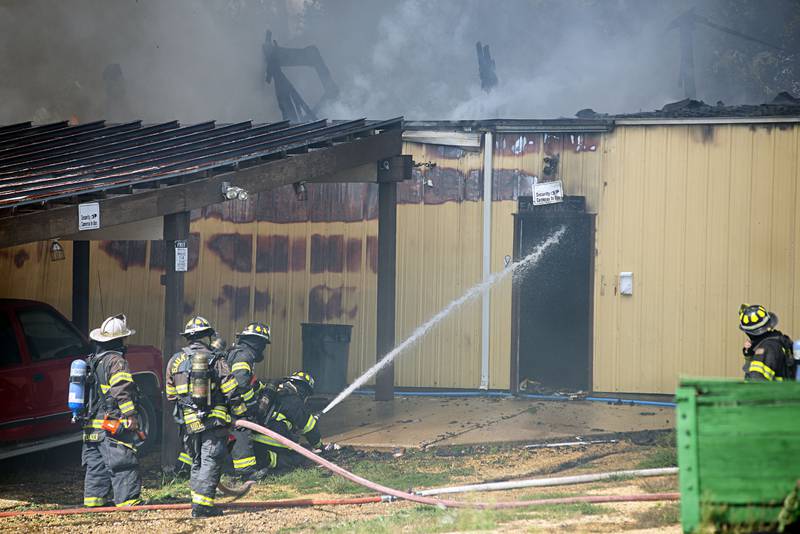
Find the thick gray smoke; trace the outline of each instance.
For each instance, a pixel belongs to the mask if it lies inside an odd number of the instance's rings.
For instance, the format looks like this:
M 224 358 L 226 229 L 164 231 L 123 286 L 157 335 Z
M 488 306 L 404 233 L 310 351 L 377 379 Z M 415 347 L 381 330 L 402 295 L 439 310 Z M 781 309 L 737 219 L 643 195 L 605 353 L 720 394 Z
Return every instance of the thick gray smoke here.
M 678 82 L 680 56 L 679 33 L 665 31 L 670 21 L 692 6 L 709 19 L 761 38 L 778 40 L 798 18 L 799 3 L 786 0 L 755 2 L 747 0 L 678 0 L 671 2 L 627 0 L 402 0 L 396 1 L 350 0 L 63 0 L 0 1 L 0 123 L 34 119 L 40 122 L 75 117 L 82 122 L 96 118 L 197 121 L 212 118 L 222 121 L 281 119 L 272 85 L 266 84 L 262 45 L 267 28 L 282 47 L 317 45 L 341 91 L 336 101 L 325 104 L 318 114 L 332 118 L 404 116 L 413 119 L 539 118 L 570 116 L 583 107 L 613 113 L 654 109 L 684 96 Z M 760 56 L 762 48 L 699 25 L 694 35 L 698 97 L 712 103 L 721 98 L 728 104 L 763 98 L 773 87 L 754 92 L 743 80 L 764 78 L 758 69 L 778 69 L 776 55 Z M 500 83 L 488 94 L 480 89 L 475 42 L 489 43 Z M 322 93 L 320 83 L 311 69 L 299 67 L 284 71 L 313 108 Z

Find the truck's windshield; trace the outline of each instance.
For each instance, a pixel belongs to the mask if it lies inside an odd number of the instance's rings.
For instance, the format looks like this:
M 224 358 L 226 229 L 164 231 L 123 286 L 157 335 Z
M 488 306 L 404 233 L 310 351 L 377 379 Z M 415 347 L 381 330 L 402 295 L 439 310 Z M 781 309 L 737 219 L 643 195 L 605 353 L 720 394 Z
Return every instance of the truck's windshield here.
M 18 316 L 24 332 L 32 361 L 37 361 L 84 355 L 90 351 L 89 347 L 74 329 L 62 319 L 48 310 L 42 309 L 19 310 Z

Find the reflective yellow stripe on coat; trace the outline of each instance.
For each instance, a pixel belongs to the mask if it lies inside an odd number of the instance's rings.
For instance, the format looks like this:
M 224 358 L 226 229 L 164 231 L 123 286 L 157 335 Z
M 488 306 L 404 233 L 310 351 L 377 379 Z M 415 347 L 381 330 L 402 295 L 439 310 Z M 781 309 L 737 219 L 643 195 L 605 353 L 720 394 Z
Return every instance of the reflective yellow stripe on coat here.
M 750 372 L 757 372 L 761 374 L 769 381 L 774 380 L 775 376 L 775 371 L 768 366 L 762 362 L 758 361 L 752 361 L 748 370 Z
M 247 362 L 238 362 L 232 365 L 231 372 L 233 372 L 241 370 L 249 372 L 253 372 L 250 366 Z
M 127 372 L 120 371 L 120 372 L 115 373 L 110 377 L 109 382 L 109 386 L 113 386 L 120 382 L 126 381 L 128 382 L 132 382 L 133 378 L 131 374 Z

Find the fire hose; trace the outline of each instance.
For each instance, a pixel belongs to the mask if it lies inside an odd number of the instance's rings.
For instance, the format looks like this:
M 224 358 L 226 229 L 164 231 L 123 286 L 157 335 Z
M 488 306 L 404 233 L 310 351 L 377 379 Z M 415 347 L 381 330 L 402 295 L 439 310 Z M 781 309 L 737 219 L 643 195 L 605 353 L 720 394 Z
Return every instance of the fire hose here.
M 614 495 L 608 496 L 582 496 L 548 499 L 541 499 L 522 501 L 476 502 L 458 501 L 434 498 L 401 491 L 369 481 L 342 468 L 308 450 L 289 439 L 260 425 L 244 420 L 237 420 L 236 425 L 262 434 L 291 449 L 343 478 L 379 493 L 400 499 L 427 505 L 455 508 L 502 509 L 544 505 L 621 502 L 634 501 L 659 501 L 676 500 L 680 499 L 680 493 L 661 493 L 627 496 Z
M 547 505 L 561 505 L 583 503 L 639 502 L 650 501 L 674 501 L 680 498 L 680 493 L 661 493 L 630 495 L 602 495 L 580 496 L 519 501 L 473 502 L 440 499 L 401 491 L 369 481 L 342 468 L 308 450 L 291 440 L 264 427 L 248 421 L 237 420 L 236 425 L 267 436 L 334 473 L 381 495 L 344 499 L 297 499 L 224 503 L 220 506 L 227 509 L 242 509 L 249 510 L 330 505 L 351 505 L 384 502 L 390 501 L 394 498 L 437 507 L 486 509 L 503 509 Z M 73 515 L 77 514 L 167 510 L 187 510 L 192 507 L 188 502 L 178 504 L 158 504 L 121 507 L 103 507 L 16 511 L 0 512 L 0 518 L 20 516 L 43 515 Z

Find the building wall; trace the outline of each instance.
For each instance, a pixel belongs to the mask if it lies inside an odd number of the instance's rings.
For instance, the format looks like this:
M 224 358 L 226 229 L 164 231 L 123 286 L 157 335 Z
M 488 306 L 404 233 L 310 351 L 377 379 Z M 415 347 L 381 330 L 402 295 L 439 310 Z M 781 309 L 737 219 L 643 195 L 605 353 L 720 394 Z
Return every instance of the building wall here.
M 796 283 L 800 229 L 800 135 L 798 126 L 726 125 L 700 126 L 619 126 L 608 135 L 497 134 L 494 139 L 491 266 L 499 271 L 513 248 L 513 218 L 518 196 L 529 194 L 534 180 L 543 180 L 543 157 L 559 154 L 558 173 L 568 195 L 585 195 L 589 211 L 597 214 L 594 304 L 594 387 L 595 391 L 671 393 L 679 375 L 739 376 L 741 362 L 737 312 L 740 302 L 759 302 L 777 311 L 785 330 L 796 335 L 800 326 L 800 283 Z M 301 322 L 345 323 L 354 325 L 348 372 L 349 381 L 371 365 L 375 357 L 377 231 L 375 186 L 330 185 L 309 187 L 309 201 L 297 202 L 290 187 L 243 202 L 230 202 L 193 213 L 184 315 L 205 314 L 227 338 L 254 317 L 271 323 L 274 342 L 260 372 L 277 377 L 301 366 Z M 406 143 L 404 151 L 418 163 L 436 164 L 415 168 L 413 180 L 399 186 L 398 198 L 397 341 L 402 340 L 419 325 L 482 278 L 483 152 L 477 149 Z M 137 332 L 131 342 L 163 345 L 163 243 L 156 241 L 107 241 L 92 243 L 90 320 L 93 325 L 112 313 L 126 312 Z M 476 388 L 481 380 L 481 309 L 479 299 L 444 321 L 397 363 L 396 382 L 399 386 Z M 67 261 L 49 262 L 48 243 L 34 243 L 0 251 L 0 296 L 47 300 L 69 317 L 71 301 L 71 243 L 64 242 Z M 508 280 L 491 290 L 490 388 L 510 388 L 511 285 Z M 619 297 L 616 287 L 619 271 L 634 272 L 634 296 Z
M 598 218 L 595 290 L 594 388 L 601 391 L 673 393 L 679 375 L 741 376 L 741 335 L 736 328 L 740 303 L 761 303 L 780 314 L 782 329 L 797 336 L 800 325 L 800 287 L 798 280 L 798 239 L 800 235 L 800 189 L 800 128 L 795 125 L 738 125 L 618 126 L 603 150 L 602 183 Z M 634 294 L 628 298 L 617 295 L 617 274 L 622 271 L 634 272 Z
M 347 379 L 352 380 L 375 361 L 377 241 L 377 193 L 372 185 L 309 186 L 309 201 L 297 202 L 290 187 L 248 201 L 220 204 L 192 213 L 189 270 L 186 277 L 184 315 L 203 314 L 228 339 L 253 317 L 270 323 L 274 341 L 260 372 L 277 377 L 300 367 L 302 351 L 301 322 L 353 324 Z M 482 279 L 483 150 L 406 142 L 404 150 L 417 162 L 433 164 L 415 169 L 413 180 L 399 186 L 397 269 L 397 341 L 405 339 L 415 328 Z M 97 325 L 109 314 L 124 312 L 137 332 L 130 342 L 163 346 L 163 243 L 156 241 L 100 241 L 91 245 L 90 324 Z M 597 152 L 581 145 L 583 138 L 532 134 L 495 136 L 491 269 L 501 270 L 513 247 L 513 214 L 518 194 L 528 194 L 534 177 L 539 178 L 544 155 L 561 154 L 561 167 L 569 194 L 586 194 L 599 160 Z M 396 382 L 398 386 L 476 388 L 480 383 L 481 355 L 481 307 L 479 298 L 445 320 L 396 363 Z M 53 304 L 69 318 L 71 310 L 71 242 L 64 242 L 67 261 L 51 262 L 47 254 L 49 243 L 42 242 L 0 251 L 2 296 L 39 299 Z M 490 388 L 509 389 L 510 361 L 510 282 L 491 290 Z

